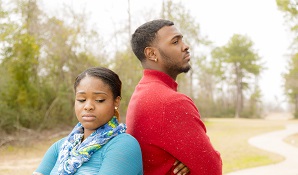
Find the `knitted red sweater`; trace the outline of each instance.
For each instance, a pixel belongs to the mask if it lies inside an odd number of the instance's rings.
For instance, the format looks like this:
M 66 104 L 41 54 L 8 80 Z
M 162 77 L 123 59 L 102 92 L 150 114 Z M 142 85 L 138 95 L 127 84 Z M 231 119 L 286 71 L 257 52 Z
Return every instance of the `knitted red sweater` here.
M 190 170 L 190 175 L 222 175 L 222 163 L 220 155 L 213 147 L 206 133 L 206 128 L 200 117 L 198 110 L 191 99 L 185 95 L 177 92 L 177 83 L 171 77 L 164 73 L 153 70 L 144 70 L 144 74 L 136 88 L 132 96 L 128 107 L 126 120 L 127 128 L 127 132 L 135 137 L 139 141 L 142 151 L 144 175 L 161 175 L 172 174 L 175 160 L 183 162 Z

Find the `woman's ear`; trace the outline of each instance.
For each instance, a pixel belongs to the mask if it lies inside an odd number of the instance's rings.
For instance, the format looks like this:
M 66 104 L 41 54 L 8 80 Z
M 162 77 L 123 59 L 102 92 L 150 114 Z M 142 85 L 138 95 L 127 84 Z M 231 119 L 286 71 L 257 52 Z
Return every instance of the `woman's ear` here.
M 118 109 L 120 105 L 121 97 L 120 96 L 116 97 L 116 99 L 114 101 L 114 117 L 115 115 L 119 123 L 120 121 L 120 114 Z
M 114 106 L 118 108 L 119 108 L 121 100 L 121 97 L 119 96 L 118 95 L 114 101 Z

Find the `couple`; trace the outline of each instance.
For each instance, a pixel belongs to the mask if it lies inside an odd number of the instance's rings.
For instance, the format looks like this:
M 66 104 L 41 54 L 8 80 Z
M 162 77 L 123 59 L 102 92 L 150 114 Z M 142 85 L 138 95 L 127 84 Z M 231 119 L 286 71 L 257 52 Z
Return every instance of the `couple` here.
M 74 84 L 75 96 L 75 112 L 79 122 L 68 136 L 56 142 L 49 148 L 37 170 L 33 174 L 72 174 L 125 175 L 137 175 L 141 174 L 150 175 L 184 174 L 197 175 L 222 175 L 222 162 L 219 154 L 213 147 L 206 133 L 206 128 L 194 103 L 189 97 L 177 92 L 178 85 L 175 80 L 179 74 L 188 72 L 191 67 L 189 63 L 190 59 L 189 46 L 183 42 L 183 36 L 171 21 L 160 19 L 148 22 L 137 28 L 131 39 L 132 50 L 140 61 L 144 70 L 142 78 L 136 87 L 128 105 L 126 125 L 119 122 L 118 108 L 121 100 L 121 82 L 117 74 L 108 69 L 99 67 L 87 69 L 78 76 Z

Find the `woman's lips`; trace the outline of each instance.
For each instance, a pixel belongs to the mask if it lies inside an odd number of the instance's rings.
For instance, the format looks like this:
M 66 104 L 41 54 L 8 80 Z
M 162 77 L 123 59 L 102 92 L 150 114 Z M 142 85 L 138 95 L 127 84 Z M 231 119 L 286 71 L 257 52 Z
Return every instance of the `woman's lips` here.
M 93 121 L 97 118 L 93 115 L 85 115 L 81 118 L 85 121 Z

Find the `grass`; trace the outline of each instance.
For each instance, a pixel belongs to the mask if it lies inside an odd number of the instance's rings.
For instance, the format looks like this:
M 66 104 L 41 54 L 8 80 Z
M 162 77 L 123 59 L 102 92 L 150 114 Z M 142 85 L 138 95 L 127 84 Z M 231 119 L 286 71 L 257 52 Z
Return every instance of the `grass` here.
M 269 132 L 275 130 L 280 130 L 284 129 L 286 124 L 293 122 L 298 123 L 298 121 L 292 120 L 293 121 L 279 120 L 272 120 L 250 119 L 207 119 L 205 122 L 207 129 L 207 133 L 211 140 L 215 149 L 219 151 L 221 155 L 223 162 L 223 174 L 245 168 L 260 166 L 279 162 L 285 159 L 282 156 L 269 152 L 250 146 L 247 140 L 251 137 L 264 133 Z
M 264 165 L 282 161 L 284 158 L 278 155 L 258 149 L 249 145 L 247 141 L 250 137 L 275 130 L 279 130 L 284 129 L 286 124 L 291 123 L 298 123 L 297 120 L 286 121 L 252 119 L 205 119 L 204 123 L 206 124 L 207 129 L 207 133 L 210 138 L 214 148 L 220 152 L 223 162 L 223 174 L 237 170 L 252 167 Z M 26 142 L 26 144 L 10 145 L 4 147 L 0 147 L 0 174 L 12 175 L 13 174 L 23 175 L 31 174 L 38 165 L 45 152 L 52 143 L 53 143 L 60 138 L 58 136 L 57 138 Z M 298 134 L 295 134 L 285 139 L 285 141 L 295 146 L 298 146 Z
M 298 147 L 298 133 L 291 135 L 284 139 L 285 142 L 293 146 Z

